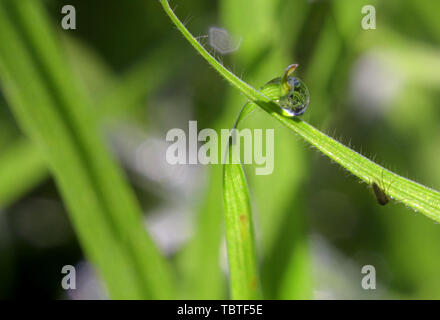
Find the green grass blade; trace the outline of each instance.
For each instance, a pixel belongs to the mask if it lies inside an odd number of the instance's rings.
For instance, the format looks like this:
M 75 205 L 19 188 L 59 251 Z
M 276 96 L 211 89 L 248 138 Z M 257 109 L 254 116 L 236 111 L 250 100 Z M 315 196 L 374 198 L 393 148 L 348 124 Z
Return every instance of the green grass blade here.
M 274 130 L 274 171 L 269 175 L 248 175 L 248 181 L 252 196 L 253 211 L 256 228 L 258 253 L 261 261 L 261 282 L 264 299 L 306 299 L 312 297 L 311 282 L 311 271 L 307 247 L 308 241 L 306 229 L 304 205 L 305 199 L 302 195 L 303 188 L 310 161 L 308 161 L 309 154 L 299 139 L 292 139 L 291 131 L 282 126 L 278 126 L 268 115 L 258 112 L 248 118 L 244 111 L 240 118 L 247 118 L 246 126 L 251 128 L 270 129 Z M 246 77 L 258 83 L 264 83 L 278 75 L 276 70 L 283 70 L 292 60 L 292 47 L 297 41 L 305 20 L 308 6 L 307 2 L 302 0 L 293 2 L 257 0 L 247 1 L 223 0 L 220 5 L 222 24 L 231 34 L 241 34 L 247 41 L 233 55 L 233 63 L 241 66 L 246 72 Z M 243 103 L 243 96 L 231 86 L 229 97 L 225 103 L 227 113 L 236 114 L 237 107 Z M 302 170 L 292 170 L 292 161 Z M 294 31 L 285 38 L 285 30 Z M 265 89 L 260 90 L 266 95 Z M 259 108 L 254 104 L 254 110 Z M 260 22 L 256 26 L 255 21 Z M 231 121 L 226 124 L 231 125 Z
M 177 262 L 178 268 L 182 275 L 180 283 L 181 287 L 181 293 L 180 298 L 185 299 L 225 299 L 226 295 L 225 277 L 220 265 L 220 249 L 222 241 L 223 229 L 223 202 L 222 187 L 223 173 L 222 166 L 218 165 L 209 166 L 209 182 L 204 193 L 203 200 L 198 206 L 195 232 L 193 237 L 186 247 L 177 255 Z
M 113 163 L 98 133 L 98 129 L 90 111 L 90 104 L 82 89 L 74 79 L 48 25 L 46 17 L 39 2 L 24 0 L 26 1 L 1 1 L 0 6 L 0 31 L 2 38 L 0 45 L 0 75 L 4 91 L 15 116 L 24 131 L 36 142 L 49 165 L 68 209 L 72 222 L 87 256 L 99 269 L 113 298 L 171 298 L 173 294 L 172 279 L 168 264 L 160 255 L 144 228 L 140 209 L 135 200 L 133 194 L 126 184 L 118 167 Z
M 110 75 L 105 75 L 104 82 L 111 82 L 106 85 L 105 94 L 101 94 L 97 99 L 96 120 L 100 123 L 106 123 L 117 116 L 130 111 L 142 104 L 143 99 L 164 82 L 174 68 L 175 61 L 171 59 L 159 59 L 168 51 L 173 52 L 173 46 L 164 46 L 155 50 L 123 75 L 121 79 L 113 79 Z M 48 176 L 47 166 L 37 147 L 30 141 L 22 139 L 15 145 L 5 150 L 0 153 L 0 207 L 6 207 L 14 202 Z M 74 42 L 67 48 L 79 53 L 82 59 L 80 63 L 85 65 L 102 64 L 102 61 L 96 62 L 84 54 Z
M 386 169 L 323 133 L 301 119 L 283 117 L 279 112 L 280 106 L 261 92 L 252 87 L 240 79 L 228 70 L 206 51 L 202 45 L 196 40 L 180 21 L 174 13 L 166 0 L 160 1 L 166 12 L 179 30 L 195 49 L 206 59 L 208 63 L 224 77 L 228 82 L 239 90 L 248 98 L 283 124 L 305 139 L 309 143 L 357 177 L 368 184 L 375 182 L 382 186 L 386 189 L 388 195 L 398 201 L 415 210 L 424 214 L 435 221 L 440 222 L 440 193 L 434 190 L 398 175 Z
M 21 138 L 5 150 L 3 150 L 0 156 L 0 208 L 5 208 L 14 202 L 38 183 L 42 181 L 47 175 L 47 166 L 38 148 L 27 140 Z
M 261 263 L 261 281 L 264 298 L 275 298 L 278 285 L 288 266 L 281 263 L 282 267 L 274 271 L 274 265 L 266 262 L 281 261 L 277 258 L 282 256 L 282 261 L 297 260 L 305 261 L 303 253 L 296 249 L 297 239 L 293 232 L 288 232 L 289 242 L 285 237 L 281 240 L 279 236 L 279 226 L 286 226 L 286 220 L 295 225 L 300 225 L 301 214 L 292 214 L 292 207 L 296 212 L 299 205 L 293 204 L 291 196 L 285 198 L 286 192 L 290 195 L 299 189 L 298 173 L 287 169 L 291 158 L 296 155 L 296 162 L 300 154 L 305 152 L 300 142 L 292 139 L 287 151 L 283 142 L 292 133 L 280 126 L 276 131 L 275 149 L 293 156 L 276 157 L 277 170 L 270 176 L 250 177 L 249 186 L 253 191 L 253 203 L 258 210 L 257 225 L 261 241 L 257 246 Z M 223 171 L 220 165 L 209 166 L 209 183 L 198 211 L 196 232 L 190 243 L 179 255 L 179 261 L 182 277 L 184 297 L 193 297 L 205 299 L 224 298 L 223 274 L 220 269 L 218 252 L 220 247 L 222 226 L 224 220 L 222 188 Z M 255 28 L 250 25 L 257 19 L 260 23 L 256 31 L 267 31 L 266 25 L 276 26 L 282 31 L 278 9 L 282 2 L 277 0 L 269 2 L 262 0 L 254 1 L 250 12 L 246 2 L 231 1 L 221 1 L 219 8 L 221 24 L 231 33 L 244 35 L 249 41 Z M 274 70 L 283 69 L 288 62 L 287 51 L 273 46 L 274 34 L 278 35 L 278 30 L 274 32 L 270 31 L 270 36 L 256 42 L 249 48 L 250 41 L 232 56 L 236 64 L 248 66 L 252 62 L 252 66 L 246 73 L 248 77 L 262 82 L 272 75 Z M 236 106 L 243 104 L 243 97 L 231 87 L 223 103 L 222 115 L 217 118 L 212 127 L 220 132 L 221 128 L 230 127 L 234 122 L 237 112 Z M 308 267 L 306 272 L 296 272 L 299 268 L 295 268 L 296 277 L 290 277 L 289 282 L 283 280 L 283 287 L 293 283 L 300 294 L 289 292 L 284 297 L 291 298 L 302 298 L 312 296 L 299 279 L 308 279 Z M 257 124 L 259 128 L 268 124 L 265 114 L 252 120 L 262 120 Z M 290 14 L 291 22 L 297 25 L 300 20 L 296 18 L 301 15 L 300 11 L 294 15 Z M 293 41 L 293 37 L 283 40 L 283 48 Z M 268 183 L 276 182 L 270 190 L 263 190 Z M 266 201 L 260 196 L 266 194 L 275 201 Z M 287 10 L 283 1 L 283 9 Z M 203 266 L 198 262 L 203 260 Z M 243 16 L 243 12 L 249 13 Z
M 261 298 L 260 289 L 260 283 L 256 253 L 252 216 L 248 190 L 243 170 L 241 164 L 233 161 L 235 149 L 231 142 L 228 149 L 229 163 L 224 165 L 224 204 L 226 231 L 226 237 L 229 267 L 231 299 L 256 299 Z

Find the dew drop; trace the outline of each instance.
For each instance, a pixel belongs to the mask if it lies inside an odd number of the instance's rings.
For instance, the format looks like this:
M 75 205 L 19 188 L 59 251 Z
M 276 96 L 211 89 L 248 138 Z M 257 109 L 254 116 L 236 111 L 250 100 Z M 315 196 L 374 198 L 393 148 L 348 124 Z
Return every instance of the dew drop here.
M 303 114 L 306 110 L 309 104 L 310 100 L 310 96 L 309 91 L 307 87 L 303 81 L 298 78 L 289 75 L 287 81 L 290 87 L 288 93 L 281 97 L 280 96 L 279 102 L 283 110 L 287 116 L 298 116 Z
M 299 116 L 303 114 L 306 110 L 310 102 L 310 94 L 308 89 L 305 83 L 300 79 L 291 75 L 298 65 L 294 64 L 288 66 L 283 77 L 281 78 L 275 78 L 267 84 L 280 84 L 280 98 L 276 100 L 280 105 L 282 110 L 282 114 L 289 117 Z

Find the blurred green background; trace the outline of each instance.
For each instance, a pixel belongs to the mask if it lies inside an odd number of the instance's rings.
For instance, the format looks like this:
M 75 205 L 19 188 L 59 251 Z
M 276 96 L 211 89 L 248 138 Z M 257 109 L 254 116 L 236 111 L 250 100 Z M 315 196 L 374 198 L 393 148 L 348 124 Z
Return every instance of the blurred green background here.
M 179 0 L 170 3 L 190 31 L 226 66 L 253 86 L 258 87 L 281 75 L 288 64 L 299 63 L 296 75 L 306 82 L 311 93 L 311 102 L 303 119 L 389 169 L 438 190 L 440 186 L 439 148 L 440 144 L 440 36 L 439 3 L 431 0 L 332 0 L 324 1 L 288 0 Z M 93 101 L 93 109 L 109 147 L 117 158 L 141 204 L 148 229 L 158 246 L 171 262 L 177 277 L 178 298 L 228 298 L 227 267 L 223 236 L 221 166 L 169 166 L 165 160 L 167 130 L 174 128 L 188 129 L 188 120 L 198 120 L 198 128 L 230 128 L 245 99 L 220 78 L 181 36 L 163 11 L 158 1 L 148 0 L 115 1 L 95 0 L 44 0 L 44 5 L 67 59 Z M 262 112 L 258 111 L 243 123 L 250 128 L 275 128 L 275 170 L 271 176 L 254 176 L 254 169 L 247 172 L 254 211 L 265 298 L 299 299 L 429 299 L 440 298 L 440 249 L 440 228 L 434 222 L 394 202 L 382 208 L 377 204 L 370 190 Z M 73 299 L 107 298 L 107 294 L 84 255 L 69 221 L 68 215 L 40 152 L 22 133 L 9 110 L 8 103 L 0 90 L 0 298 Z M 209 30 L 213 27 L 224 28 L 231 36 L 242 39 L 237 51 L 223 55 L 210 46 Z M 77 289 L 67 292 L 60 287 L 62 265 L 77 266 Z M 63 30 L 61 8 L 68 3 L 76 8 L 77 30 Z M 377 278 L 376 290 L 363 290 L 361 268 L 365 265 L 374 265 Z M 376 30 L 362 30 L 363 5 L 374 5 L 376 10 Z

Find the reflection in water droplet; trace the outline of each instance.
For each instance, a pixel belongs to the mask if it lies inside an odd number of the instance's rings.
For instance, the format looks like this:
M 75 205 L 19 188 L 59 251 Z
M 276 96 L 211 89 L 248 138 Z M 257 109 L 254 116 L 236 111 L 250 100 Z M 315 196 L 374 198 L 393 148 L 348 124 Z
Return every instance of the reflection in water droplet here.
M 290 89 L 287 94 L 286 94 L 279 99 L 279 103 L 288 116 L 298 116 L 303 114 L 306 110 L 309 104 L 310 100 L 310 96 L 309 91 L 307 87 L 303 81 L 295 77 L 289 76 L 287 81 L 290 85 Z
M 269 85 L 273 85 L 276 84 L 280 86 L 280 97 L 276 101 L 281 105 L 283 115 L 290 117 L 298 116 L 303 114 L 306 110 L 310 102 L 310 94 L 308 89 L 305 83 L 301 79 L 291 76 L 291 75 L 298 65 L 294 64 L 289 66 L 288 66 L 283 77 L 281 78 L 276 78 L 267 83 L 265 87 Z

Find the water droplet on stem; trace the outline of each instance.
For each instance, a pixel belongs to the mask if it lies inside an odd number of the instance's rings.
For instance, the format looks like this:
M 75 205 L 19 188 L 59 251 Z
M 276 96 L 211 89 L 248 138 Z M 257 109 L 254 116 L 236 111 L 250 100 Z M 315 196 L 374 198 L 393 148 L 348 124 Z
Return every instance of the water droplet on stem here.
M 310 102 L 310 94 L 308 89 L 305 83 L 300 79 L 291 75 L 298 65 L 296 64 L 292 64 L 287 67 L 285 72 L 282 78 L 275 78 L 267 84 L 280 84 L 280 97 L 276 100 L 280 105 L 282 110 L 283 115 L 290 117 L 299 116 L 303 114 L 306 110 Z

